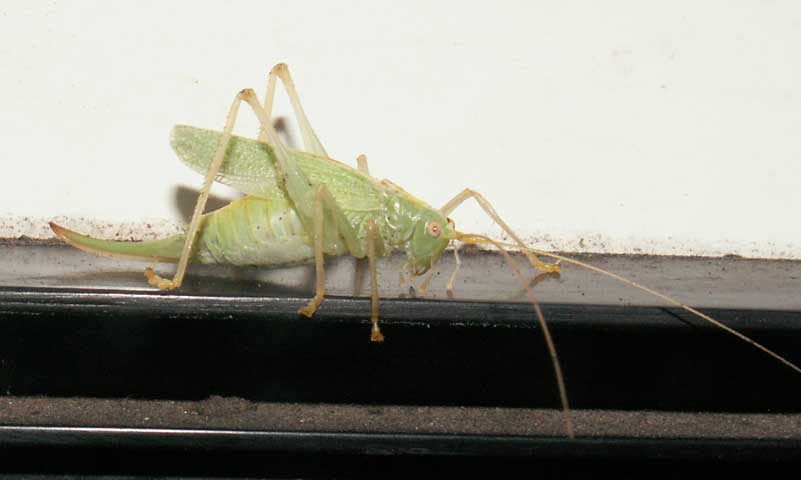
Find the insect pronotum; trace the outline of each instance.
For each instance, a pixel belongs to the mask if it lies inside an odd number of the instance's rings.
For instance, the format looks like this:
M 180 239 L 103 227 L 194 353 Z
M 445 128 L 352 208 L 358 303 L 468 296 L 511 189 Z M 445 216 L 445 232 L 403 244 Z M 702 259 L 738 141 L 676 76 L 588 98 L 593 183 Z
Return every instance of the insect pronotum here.
M 169 291 L 181 287 L 189 262 L 273 266 L 314 262 L 316 271 L 315 295 L 298 313 L 311 317 L 325 299 L 325 255 L 351 255 L 360 259 L 367 258 L 371 277 L 371 341 L 378 342 L 385 340 L 379 325 L 379 295 L 376 278 L 376 259 L 398 250 L 406 251 L 411 281 L 435 266 L 446 247 L 457 241 L 454 251 L 457 266 L 447 285 L 452 290 L 460 262 L 457 250 L 461 244 L 493 245 L 500 251 L 525 290 L 544 335 L 559 390 L 567 436 L 574 437 L 567 393 L 556 350 L 543 314 L 517 260 L 508 251 L 517 248 L 533 266 L 543 272 L 559 272 L 561 262 L 577 265 L 628 284 L 689 312 L 748 343 L 800 373 L 801 368 L 771 350 L 701 312 L 659 292 L 602 269 L 568 257 L 529 248 L 480 193 L 467 188 L 437 210 L 389 181 L 370 177 L 365 156 L 357 158 L 357 169 L 329 158 L 305 114 L 287 66 L 279 63 L 270 71 L 263 104 L 252 89 L 244 89 L 235 96 L 222 133 L 186 126 L 176 126 L 172 133 L 172 145 L 181 160 L 205 177 L 187 233 L 160 240 L 133 243 L 100 240 L 85 236 L 51 223 L 52 230 L 65 242 L 92 253 L 153 261 L 178 262 L 173 279 L 163 278 L 149 268 L 144 271 L 150 285 Z M 514 242 L 500 242 L 483 235 L 459 232 L 449 216 L 459 205 L 471 198 Z M 283 143 L 274 129 L 271 114 L 277 79 L 283 83 L 300 128 L 304 150 L 292 150 Z M 211 213 L 203 214 L 213 181 L 218 180 L 249 195 Z M 257 141 L 231 135 L 243 101 L 254 112 L 261 125 Z M 537 255 L 556 259 L 555 263 L 542 262 Z

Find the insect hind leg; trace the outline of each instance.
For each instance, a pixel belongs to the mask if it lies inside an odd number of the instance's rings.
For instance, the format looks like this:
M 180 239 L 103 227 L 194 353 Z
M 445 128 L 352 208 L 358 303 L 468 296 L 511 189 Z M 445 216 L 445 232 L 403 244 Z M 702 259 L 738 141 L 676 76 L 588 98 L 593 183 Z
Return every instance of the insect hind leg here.
M 290 74 L 288 66 L 283 63 L 278 63 L 269 72 L 263 108 L 266 113 L 269 120 L 272 116 L 273 103 L 275 95 L 276 79 L 280 79 L 288 96 L 302 135 L 304 150 L 317 155 L 328 157 L 327 153 L 316 134 L 309 121 L 301 104 L 298 93 Z M 269 137 L 262 127 L 258 137 L 259 141 L 268 141 Z
M 302 128 L 304 141 L 307 148 L 315 149 L 324 153 L 322 146 L 311 128 L 301 106 L 294 86 L 285 64 L 279 64 L 271 71 L 268 83 L 268 100 L 264 101 L 267 108 L 258 103 L 255 92 L 250 89 L 243 89 L 236 96 L 230 108 L 220 142 L 204 179 L 187 233 L 185 242 L 174 277 L 170 279 L 162 278 L 150 268 L 144 270 L 150 284 L 160 289 L 171 290 L 181 286 L 188 264 L 188 260 L 198 232 L 211 187 L 221 168 L 239 111 L 240 106 L 243 101 L 249 104 L 261 123 L 260 137 L 272 144 L 283 180 L 284 187 L 288 190 L 290 197 L 296 202 L 311 190 L 310 183 L 296 163 L 292 161 L 287 149 L 280 140 L 270 121 L 270 115 L 275 86 L 275 78 L 280 78 L 285 85 Z M 307 221 L 311 216 L 308 208 L 302 209 L 298 213 Z
M 174 277 L 170 279 L 163 278 L 154 272 L 153 268 L 147 268 L 144 273 L 148 280 L 149 284 L 163 290 L 170 290 L 180 288 L 188 266 L 188 262 L 201 221 L 212 185 L 220 170 L 229 143 L 242 101 L 247 97 L 247 90 L 242 90 L 236 96 L 230 107 L 220 143 L 204 179 L 187 232 L 185 241 Z
M 366 155 L 362 154 L 360 154 L 357 158 L 357 169 L 361 172 L 367 175 L 369 175 L 369 171 L 367 159 Z

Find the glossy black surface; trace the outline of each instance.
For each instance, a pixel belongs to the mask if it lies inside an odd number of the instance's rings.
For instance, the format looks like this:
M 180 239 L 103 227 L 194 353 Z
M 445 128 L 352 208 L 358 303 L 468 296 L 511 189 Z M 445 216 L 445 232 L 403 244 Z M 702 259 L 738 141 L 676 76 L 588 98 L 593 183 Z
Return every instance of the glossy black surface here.
M 353 279 L 338 279 L 336 271 L 349 272 L 350 264 L 333 265 L 330 283 L 333 293 L 312 320 L 295 314 L 309 297 L 307 269 L 265 274 L 257 270 L 193 269 L 185 288 L 178 292 L 155 292 L 145 288 L 140 265 L 99 259 L 59 247 L 6 245 L 0 258 L 0 389 L 8 400 L 0 440 L 8 449 L 47 448 L 112 451 L 116 448 L 157 449 L 165 446 L 194 452 L 205 449 L 245 456 L 251 449 L 265 454 L 320 455 L 359 455 L 507 457 L 625 461 L 626 457 L 690 459 L 785 459 L 797 456 L 801 432 L 771 430 L 770 425 L 795 425 L 801 412 L 801 382 L 799 375 L 746 344 L 677 309 L 664 307 L 643 296 L 623 297 L 618 287 L 572 270 L 535 286 L 558 346 L 573 409 L 596 413 L 601 424 L 606 410 L 621 413 L 621 428 L 613 433 L 593 425 L 591 414 L 579 431 L 588 438 L 577 443 L 558 436 L 550 425 L 519 436 L 510 417 L 489 429 L 478 413 L 481 408 L 558 409 L 559 404 L 550 363 L 530 306 L 513 286 L 499 256 L 479 253 L 466 256 L 466 269 L 457 285 L 460 300 L 410 299 L 408 289 L 398 289 L 392 262 L 382 272 L 382 320 L 387 343 L 369 343 L 369 299 L 346 296 Z M 672 259 L 645 257 L 600 257 L 599 263 L 642 282 L 664 271 L 686 302 L 714 307 L 703 310 L 800 364 L 801 318 L 800 298 L 788 295 L 801 281 L 801 263 L 732 259 Z M 251 424 L 246 430 L 218 415 L 213 431 L 161 424 L 157 430 L 122 424 L 96 431 L 91 411 L 99 398 L 199 402 L 214 396 L 239 398 L 255 404 L 350 405 L 368 410 L 388 406 L 439 406 L 463 408 L 465 421 L 475 421 L 476 431 L 446 425 L 404 425 L 404 431 L 392 430 L 307 432 L 263 430 Z M 86 399 L 86 415 L 43 424 L 29 411 L 15 411 L 13 398 Z M 712 439 L 698 427 L 718 413 L 731 413 Z M 670 420 L 670 436 L 660 436 L 658 423 Z M 661 418 L 657 412 L 684 412 L 689 416 Z M 449 273 L 447 260 L 438 282 L 443 283 Z M 434 297 L 445 297 L 435 280 Z M 764 429 L 748 429 L 767 418 Z M 426 435 L 413 435 L 414 429 L 425 427 Z
M 529 305 L 394 299 L 382 302 L 385 344 L 368 342 L 367 299 L 329 298 L 314 319 L 299 318 L 296 313 L 304 298 L 190 295 L 98 290 L 7 288 L 0 292 L 0 348 L 3 360 L 0 376 L 6 395 L 199 400 L 213 395 L 242 397 L 253 401 L 537 407 L 559 407 L 550 364 Z M 797 411 L 801 405 L 801 393 L 788 387 L 799 382 L 791 371 L 754 349 L 675 310 L 660 308 L 545 304 L 543 310 L 557 340 L 574 408 L 611 409 L 705 410 L 726 412 Z M 706 310 L 728 324 L 754 336 L 778 351 L 795 354 L 800 315 L 783 311 Z

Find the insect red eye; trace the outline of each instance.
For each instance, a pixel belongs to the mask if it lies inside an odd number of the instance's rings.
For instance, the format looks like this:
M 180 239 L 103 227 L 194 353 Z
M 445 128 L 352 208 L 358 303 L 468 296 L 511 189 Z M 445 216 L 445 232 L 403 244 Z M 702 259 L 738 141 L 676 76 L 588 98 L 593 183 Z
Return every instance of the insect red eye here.
M 433 236 L 436 237 L 440 236 L 441 232 L 441 228 L 439 224 L 435 222 L 430 222 L 428 225 L 428 233 Z

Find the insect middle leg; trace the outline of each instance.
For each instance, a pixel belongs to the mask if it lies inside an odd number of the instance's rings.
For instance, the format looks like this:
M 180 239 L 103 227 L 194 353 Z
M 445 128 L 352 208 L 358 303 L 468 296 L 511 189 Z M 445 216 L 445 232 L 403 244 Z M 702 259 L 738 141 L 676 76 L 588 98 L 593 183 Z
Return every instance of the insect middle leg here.
M 368 245 L 367 250 L 357 241 L 355 229 L 350 224 L 342 211 L 325 185 L 318 185 L 315 189 L 315 196 L 312 220 L 316 276 L 315 289 L 315 295 L 306 306 L 300 309 L 298 313 L 308 317 L 312 316 L 323 301 L 325 294 L 325 276 L 324 257 L 325 253 L 338 254 L 348 252 L 357 257 L 362 257 L 369 254 L 371 247 L 374 255 L 374 248 L 370 242 L 374 241 L 375 234 L 368 227 Z M 372 337 L 373 341 L 383 341 L 383 337 L 377 329 L 377 307 L 373 308 L 374 327 Z M 374 258 L 370 268 L 374 272 Z M 375 276 L 373 272 L 373 285 L 375 285 Z
M 323 301 L 325 288 L 324 253 L 335 254 L 349 253 L 357 257 L 363 257 L 366 253 L 356 237 L 355 229 L 350 224 L 334 198 L 324 184 L 312 184 L 291 156 L 272 125 L 267 111 L 258 103 L 256 95 L 252 90 L 243 90 L 241 98 L 250 105 L 260 122 L 261 130 L 267 142 L 272 145 L 283 188 L 292 201 L 304 227 L 311 233 L 314 240 L 315 262 L 317 273 L 315 295 L 308 305 L 298 312 L 310 317 Z
M 380 330 L 379 323 L 379 296 L 377 283 L 377 279 L 376 256 L 377 258 L 376 246 L 378 242 L 378 228 L 374 219 L 368 221 L 367 250 L 367 254 L 371 279 L 371 321 L 372 325 L 371 336 L 371 341 L 376 342 L 384 342 L 384 337 Z
M 270 121 L 270 117 L 263 107 L 258 103 L 256 95 L 252 90 L 243 90 L 242 99 L 249 104 L 260 121 L 261 131 L 273 148 L 282 185 L 287 194 L 293 202 L 296 212 L 307 231 L 313 234 L 316 270 L 317 274 L 315 294 L 310 303 L 298 312 L 310 317 L 323 301 L 325 289 L 324 253 L 337 254 L 348 253 L 359 258 L 364 257 L 367 251 L 357 239 L 355 229 L 350 223 L 328 189 L 324 184 L 313 184 L 302 171 L 297 163 L 290 155 L 287 148 L 280 139 Z
M 364 275 L 367 265 L 365 259 L 361 258 L 357 258 L 354 267 L 354 279 L 353 284 L 354 286 L 353 291 L 354 296 L 359 296 L 361 293 Z M 357 158 L 357 170 L 369 176 L 369 169 L 366 155 L 360 154 Z

